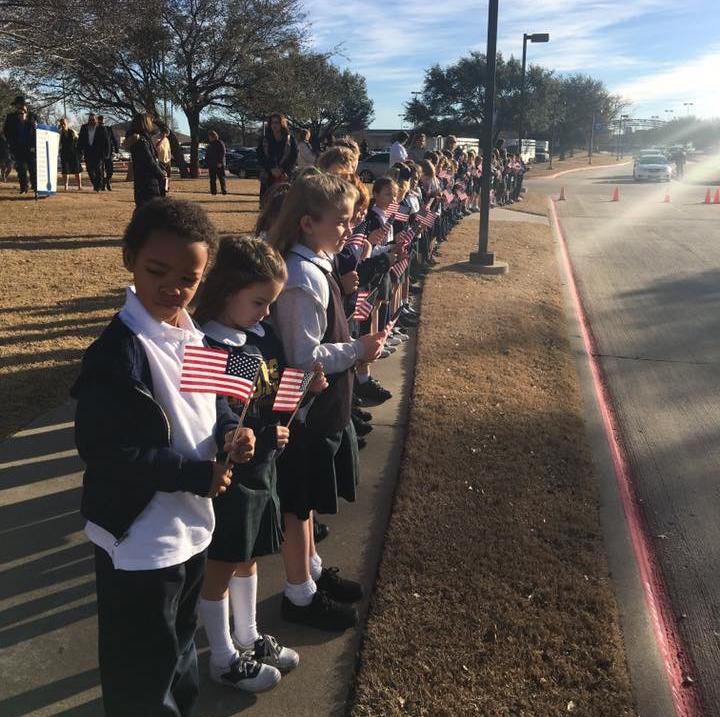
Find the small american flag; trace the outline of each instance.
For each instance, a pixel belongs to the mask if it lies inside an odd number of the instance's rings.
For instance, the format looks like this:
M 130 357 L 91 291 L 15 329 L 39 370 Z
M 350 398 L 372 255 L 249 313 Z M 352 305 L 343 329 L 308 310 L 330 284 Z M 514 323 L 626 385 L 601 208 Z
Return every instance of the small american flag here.
M 467 195 L 465 191 L 461 189 L 460 189 L 456 191 L 457 196 L 460 201 L 464 201 L 467 199 Z
M 448 203 L 452 202 L 453 198 L 453 194 L 448 190 L 447 189 L 443 191 L 443 195 L 442 195 L 445 202 Z
M 435 219 L 434 215 L 429 213 L 427 210 L 424 210 L 417 215 L 417 219 L 420 224 L 427 228 L 432 228 L 434 224 Z
M 344 247 L 358 248 L 362 246 L 367 236 L 367 221 L 365 219 L 355 227 L 349 241 L 348 239 Z
M 355 308 L 351 318 L 358 321 L 366 321 L 369 317 L 372 311 L 374 299 L 378 289 L 374 289 L 372 292 L 368 290 L 362 290 L 358 291 Z
M 393 215 L 398 212 L 399 208 L 399 203 L 392 201 L 385 210 L 386 217 L 389 217 Z
M 403 223 L 407 222 L 409 219 L 409 214 L 405 213 L 401 211 L 398 211 L 395 215 L 393 219 L 398 222 Z
M 253 394 L 255 383 L 262 364 L 262 358 L 249 354 L 202 346 L 186 346 L 181 369 L 180 391 L 189 392 L 210 393 L 234 397 L 246 403 Z
M 407 228 L 395 237 L 395 242 L 403 247 L 407 247 L 414 237 L 414 233 L 411 229 Z
M 293 413 L 296 409 L 304 396 L 314 376 L 314 371 L 308 371 L 300 369 L 290 368 L 285 368 L 278 389 L 272 408 L 272 411 Z
M 402 305 L 395 313 L 386 326 L 384 331 L 387 337 L 393 329 L 402 312 Z
M 390 271 L 393 276 L 397 279 L 401 277 L 405 272 L 409 265 L 409 258 L 406 258 L 390 267 Z

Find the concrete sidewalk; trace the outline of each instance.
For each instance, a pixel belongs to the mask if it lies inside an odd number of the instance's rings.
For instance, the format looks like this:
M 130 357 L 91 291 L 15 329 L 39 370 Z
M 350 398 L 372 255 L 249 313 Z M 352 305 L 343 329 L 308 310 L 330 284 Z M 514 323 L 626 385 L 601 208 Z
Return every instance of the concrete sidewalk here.
M 42 716 L 102 717 L 96 644 L 96 612 L 92 550 L 82 533 L 83 521 L 79 509 L 82 466 L 73 444 L 73 407 L 70 402 L 48 413 L 0 445 L 0 707 L 1 717 Z M 258 626 L 299 651 L 302 660 L 297 670 L 284 678 L 274 691 L 254 697 L 218 686 L 207 679 L 207 649 L 202 630 L 198 635 L 202 680 L 199 717 L 255 716 L 320 717 L 342 714 L 354 674 L 363 626 L 339 635 L 283 623 L 279 612 L 284 573 L 279 555 L 259 561 Z M 382 407 L 372 408 L 375 429 L 362 453 L 361 494 L 356 504 L 342 504 L 340 515 L 328 518 L 331 536 L 319 546 L 326 565 L 340 565 L 344 575 L 362 580 L 369 596 L 379 562 L 401 456 L 415 359 L 413 339 L 373 369 L 376 376 L 395 396 Z M 368 599 L 362 605 L 363 624 Z

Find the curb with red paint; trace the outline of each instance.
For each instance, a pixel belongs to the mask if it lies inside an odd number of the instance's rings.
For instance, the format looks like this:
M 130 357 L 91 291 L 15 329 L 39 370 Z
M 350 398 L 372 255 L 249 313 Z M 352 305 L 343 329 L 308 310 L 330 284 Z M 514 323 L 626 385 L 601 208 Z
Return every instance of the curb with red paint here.
M 527 180 L 551 180 L 563 175 L 596 169 L 626 166 L 632 162 L 628 161 L 627 162 L 611 164 L 595 165 L 589 165 L 585 167 L 581 167 L 572 169 L 564 170 L 548 176 L 531 176 L 527 177 Z
M 612 459 L 620 495 L 640 575 L 643 590 L 655 637 L 665 668 L 674 707 L 678 717 L 700 717 L 704 714 L 696 688 L 686 682 L 692 670 L 690 660 L 682 642 L 660 567 L 653 553 L 651 542 L 647 533 L 638 501 L 634 491 L 629 465 L 619 437 L 621 433 L 606 383 L 597 356 L 596 341 L 577 286 L 565 236 L 562 230 L 555 206 L 555 200 L 549 199 L 551 219 L 559 241 L 566 275 L 592 377 L 595 393 Z

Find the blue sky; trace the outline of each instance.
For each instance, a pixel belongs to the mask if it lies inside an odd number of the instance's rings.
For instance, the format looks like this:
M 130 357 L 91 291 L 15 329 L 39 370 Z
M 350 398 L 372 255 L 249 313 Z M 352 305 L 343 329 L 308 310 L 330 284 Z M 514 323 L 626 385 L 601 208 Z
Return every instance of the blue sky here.
M 528 60 L 563 73 L 582 72 L 603 80 L 610 89 L 632 101 L 631 114 L 637 117 L 672 116 L 664 110 L 673 109 L 676 117 L 686 114 L 685 102 L 694 102 L 691 112 L 701 117 L 720 117 L 720 2 L 716 0 L 589 0 L 573 3 L 563 0 L 500 0 L 498 48 L 505 56 L 522 54 L 522 32 L 550 32 L 550 44 L 528 44 Z M 411 91 L 422 89 L 424 70 L 435 62 L 446 65 L 475 49 L 486 51 L 487 1 L 462 0 L 399 2 L 395 0 L 347 0 L 330 4 L 324 0 L 305 0 L 314 46 L 324 52 L 342 43 L 344 56 L 335 57 L 335 63 L 366 75 L 369 93 L 375 103 L 375 127 L 399 127 L 401 110 Z

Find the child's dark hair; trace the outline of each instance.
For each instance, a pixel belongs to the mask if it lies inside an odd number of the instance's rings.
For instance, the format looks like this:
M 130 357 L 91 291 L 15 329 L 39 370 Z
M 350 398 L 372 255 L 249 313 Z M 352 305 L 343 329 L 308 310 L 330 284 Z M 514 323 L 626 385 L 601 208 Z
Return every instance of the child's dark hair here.
M 375 196 L 388 186 L 393 187 L 395 196 L 398 191 L 398 186 L 395 180 L 389 176 L 384 176 L 376 179 L 373 184 L 372 190 L 372 194 L 369 208 L 372 208 L 375 204 Z
M 284 284 L 287 279 L 287 272 L 285 262 L 278 252 L 263 240 L 249 235 L 227 236 L 221 239 L 215 261 L 201 287 L 194 315 L 195 320 L 201 324 L 213 319 L 217 319 L 223 312 L 229 298 L 235 293 L 255 283 L 274 281 Z
M 128 253 L 136 255 L 155 231 L 174 235 L 188 244 L 199 242 L 206 244 L 211 257 L 217 245 L 217 232 L 206 211 L 198 204 L 183 200 L 157 197 L 137 208 L 125 230 L 122 240 L 122 246 Z
M 260 202 L 260 212 L 257 219 L 254 231 L 255 235 L 259 235 L 263 232 L 268 232 L 279 215 L 286 195 L 290 188 L 290 184 L 286 182 L 273 184 L 263 196 Z

